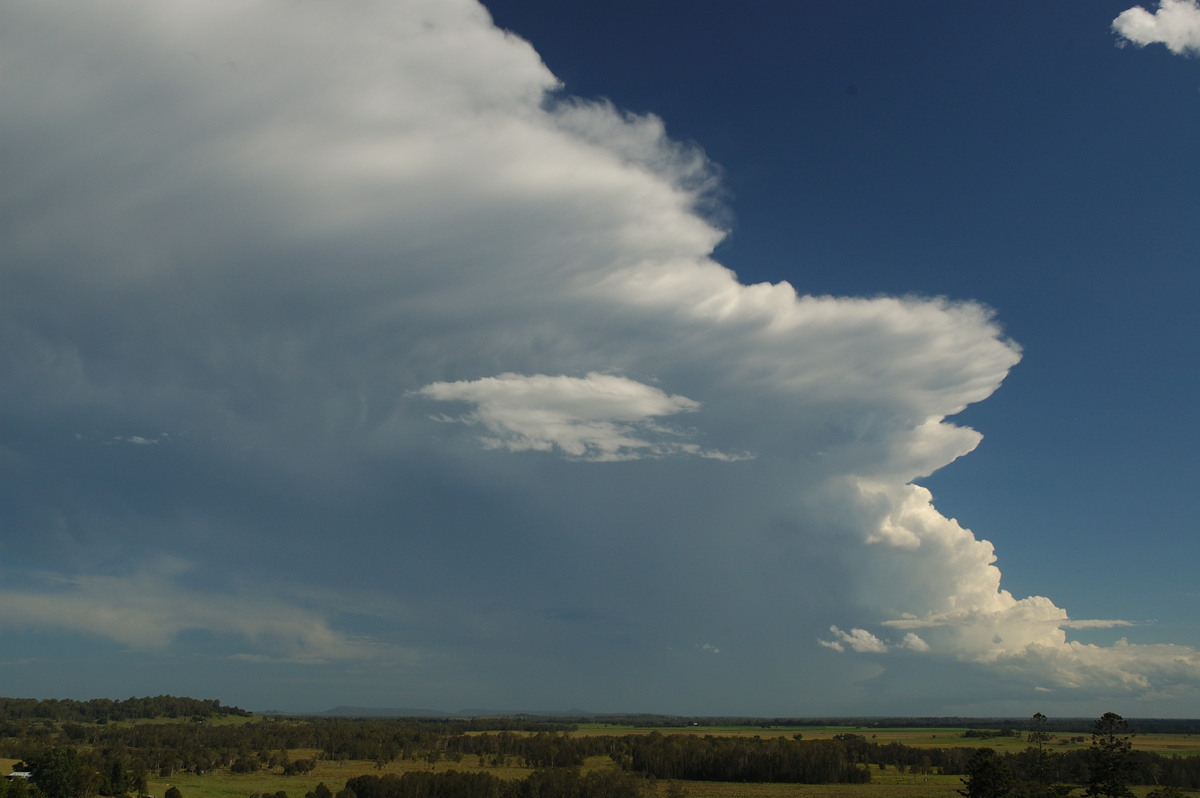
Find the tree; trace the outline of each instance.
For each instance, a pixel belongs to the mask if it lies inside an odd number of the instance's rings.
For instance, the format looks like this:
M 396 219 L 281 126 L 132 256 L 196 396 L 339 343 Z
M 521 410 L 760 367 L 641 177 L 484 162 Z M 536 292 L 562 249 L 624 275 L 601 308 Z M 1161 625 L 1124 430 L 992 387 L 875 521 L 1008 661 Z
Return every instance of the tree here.
M 174 786 L 170 786 L 164 793 L 164 798 L 182 798 L 181 792 L 178 788 Z
M 1091 743 L 1091 759 L 1088 784 L 1085 792 L 1086 796 L 1109 798 L 1129 798 L 1133 795 L 1127 785 L 1132 765 L 1132 742 L 1126 721 L 1117 713 L 1107 712 L 1098 719 L 1094 726 Z
M 1044 748 L 1053 736 L 1046 730 L 1047 717 L 1039 712 L 1032 715 L 1030 729 L 1025 738 L 1031 744 L 1018 757 L 1023 778 L 1037 785 L 1048 786 L 1053 779 L 1051 763 L 1052 754 Z
M 966 765 L 966 777 L 962 779 L 965 788 L 957 791 L 965 798 L 1002 798 L 1008 795 L 1013 785 L 1012 773 L 1007 765 L 993 748 L 979 748 L 972 756 Z
M 1047 718 L 1042 712 L 1037 712 L 1032 716 L 1031 721 L 1030 730 L 1027 735 L 1027 741 L 1029 742 L 1040 751 L 1043 749 L 1045 744 L 1050 741 L 1051 735 L 1046 729 Z
M 102 775 L 72 747 L 61 746 L 50 749 L 30 761 L 30 769 L 33 774 L 35 784 L 40 792 L 48 798 L 89 798 L 97 794 Z

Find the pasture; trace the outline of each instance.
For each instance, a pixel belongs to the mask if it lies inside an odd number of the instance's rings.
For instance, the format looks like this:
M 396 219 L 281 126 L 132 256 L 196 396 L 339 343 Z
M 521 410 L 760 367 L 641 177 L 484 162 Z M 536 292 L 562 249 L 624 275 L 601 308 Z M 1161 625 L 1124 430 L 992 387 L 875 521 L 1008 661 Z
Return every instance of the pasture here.
M 412 770 L 432 770 L 426 762 L 396 761 L 379 770 L 370 762 L 340 762 L 318 761 L 316 770 L 304 776 L 288 777 L 264 773 L 242 774 L 219 772 L 196 776 L 192 774 L 177 774 L 169 780 L 150 782 L 150 794 L 161 797 L 168 786 L 176 786 L 185 798 L 246 798 L 255 793 L 271 796 L 282 789 L 291 798 L 302 798 L 321 781 L 336 794 L 348 779 L 358 775 L 398 774 Z M 955 798 L 962 783 L 958 777 L 901 773 L 893 769 L 872 772 L 873 783 L 865 785 L 826 785 L 760 784 L 682 781 L 677 783 L 687 798 L 857 798 Z M 440 762 L 432 767 L 433 771 L 487 772 L 503 778 L 519 779 L 528 776 L 532 769 L 514 766 L 498 768 L 482 767 L 474 757 L 468 757 L 459 762 Z M 592 757 L 585 763 L 584 770 L 615 767 L 607 757 Z M 655 785 L 658 796 L 668 795 L 669 783 L 660 781 Z

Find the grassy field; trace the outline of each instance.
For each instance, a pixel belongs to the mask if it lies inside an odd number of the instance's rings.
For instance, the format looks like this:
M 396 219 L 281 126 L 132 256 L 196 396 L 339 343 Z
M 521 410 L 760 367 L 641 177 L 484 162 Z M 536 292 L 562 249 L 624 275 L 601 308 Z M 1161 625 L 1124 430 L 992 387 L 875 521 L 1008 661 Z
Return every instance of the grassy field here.
M 872 770 L 872 783 L 863 785 L 750 784 L 740 783 L 679 781 L 687 798 L 958 798 L 963 781 L 957 776 L 922 776 L 889 769 L 884 771 Z M 425 763 L 407 762 L 392 763 L 381 771 L 366 762 L 320 763 L 314 773 L 304 777 L 284 777 L 279 775 L 214 773 L 203 776 L 180 774 L 169 782 L 151 782 L 151 793 L 159 796 L 172 784 L 179 788 L 184 798 L 246 798 L 255 792 L 272 794 L 283 789 L 290 798 L 301 798 L 320 781 L 336 793 L 353 776 L 366 774 L 397 773 L 430 768 Z M 503 778 L 524 778 L 530 771 L 524 768 L 482 768 L 467 759 L 458 763 L 440 762 L 433 769 L 440 772 L 453 769 L 462 772 L 486 771 Z M 613 767 L 605 757 L 588 762 L 588 767 Z M 1145 796 L 1151 787 L 1133 787 L 1134 796 Z M 660 796 L 666 794 L 667 782 L 659 782 L 656 788 Z M 1082 795 L 1081 787 L 1073 794 Z
M 348 779 L 358 775 L 377 775 L 431 769 L 425 762 L 392 762 L 380 771 L 371 763 L 318 761 L 316 770 L 306 776 L 286 777 L 276 774 L 235 774 L 220 772 L 203 775 L 177 774 L 168 781 L 153 781 L 148 785 L 152 795 L 161 796 L 168 786 L 176 786 L 185 798 L 245 798 L 254 793 L 274 793 L 282 789 L 291 798 L 301 798 L 321 781 L 335 793 L 340 790 Z M 752 784 L 712 782 L 679 782 L 688 798 L 785 798 L 798 796 L 816 798 L 954 798 L 963 782 L 957 777 L 909 774 L 890 769 L 885 771 L 872 771 L 873 783 L 865 785 Z M 487 772 L 502 778 L 522 779 L 532 771 L 521 767 L 492 768 L 479 766 L 477 757 L 466 757 L 460 762 L 438 762 L 433 771 Z M 593 757 L 585 765 L 585 770 L 615 767 L 607 757 Z M 657 784 L 660 795 L 666 792 L 667 783 Z M 306 752 L 294 752 L 295 756 L 303 756 Z

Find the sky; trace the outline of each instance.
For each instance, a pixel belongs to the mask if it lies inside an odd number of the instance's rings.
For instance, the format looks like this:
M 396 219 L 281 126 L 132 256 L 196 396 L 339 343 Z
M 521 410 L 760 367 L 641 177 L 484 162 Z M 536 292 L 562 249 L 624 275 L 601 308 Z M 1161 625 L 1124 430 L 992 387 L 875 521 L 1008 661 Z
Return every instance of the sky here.
M 213 0 L 20 0 L 0 5 L 0 551 L 0 695 L 52 698 L 187 694 L 258 710 L 317 711 L 339 706 L 777 716 L 939 715 L 1200 717 L 1196 362 L 1200 189 L 1200 8 L 1194 0 L 974 3 L 752 3 L 406 0 L 341 3 Z

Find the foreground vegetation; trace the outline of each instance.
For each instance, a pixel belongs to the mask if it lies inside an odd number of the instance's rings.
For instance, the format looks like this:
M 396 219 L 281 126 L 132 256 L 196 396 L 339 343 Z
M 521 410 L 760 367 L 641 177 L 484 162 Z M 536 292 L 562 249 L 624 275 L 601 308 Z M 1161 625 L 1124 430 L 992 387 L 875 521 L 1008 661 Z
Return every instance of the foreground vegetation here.
M 942 726 L 884 726 L 879 721 L 806 725 L 784 719 L 704 723 L 660 718 L 612 719 L 605 723 L 523 718 L 403 719 L 258 716 L 217 702 L 161 697 L 126 701 L 40 701 L 0 698 L 0 765 L 33 774 L 0 782 L 0 798 L 84 798 L 151 795 L 163 798 L 406 798 L 420 796 L 483 798 L 621 798 L 686 795 L 695 798 L 813 796 L 880 798 L 963 795 L 967 798 L 1061 798 L 1068 795 L 1170 798 L 1200 789 L 1200 724 L 1139 722 L 1140 727 L 1167 726 L 1175 731 L 1135 735 L 1122 718 L 1111 713 L 1094 722 L 1052 721 L 1039 714 L 1021 724 Z

